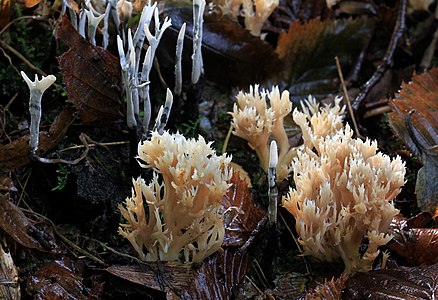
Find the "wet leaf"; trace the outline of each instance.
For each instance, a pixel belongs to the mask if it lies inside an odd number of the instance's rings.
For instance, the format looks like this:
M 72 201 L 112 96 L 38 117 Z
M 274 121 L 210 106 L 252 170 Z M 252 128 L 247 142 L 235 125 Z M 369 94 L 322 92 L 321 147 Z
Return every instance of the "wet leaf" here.
M 370 39 L 375 26 L 374 20 L 367 18 L 358 18 L 354 20 L 350 19 L 330 20 L 322 21 L 314 19 L 304 25 L 297 22 L 291 24 L 287 33 L 280 34 L 276 50 L 285 69 L 284 73 L 280 75 L 280 79 L 285 80 L 285 87 L 290 91 L 292 96 L 299 99 L 307 98 L 308 94 L 316 96 L 325 96 L 338 90 L 337 82 L 338 76 L 335 61 L 335 56 L 339 57 L 343 70 L 344 76 L 346 76 L 356 60 L 359 54 Z
M 344 289 L 345 283 L 348 280 L 349 276 L 344 274 L 338 278 L 333 278 L 329 281 L 326 280 L 324 284 L 318 284 L 318 286 L 307 294 L 306 299 L 312 300 L 329 299 L 341 299 L 342 290 Z
M 9 252 L 5 252 L 0 242 L 0 299 L 9 300 L 20 300 L 20 289 L 18 273 L 17 269 L 15 265 Z
M 389 103 L 393 111 L 389 116 L 389 122 L 394 131 L 424 164 L 423 168 L 418 172 L 416 188 L 417 199 L 419 207 L 424 211 L 434 213 L 438 207 L 438 183 L 436 179 L 438 176 L 438 134 L 437 130 L 438 126 L 438 68 L 434 68 L 428 72 L 418 75 L 414 75 L 411 83 L 403 83 L 399 94 L 393 99 Z
M 182 299 L 230 299 L 232 289 L 236 287 L 244 277 L 246 273 L 248 262 L 248 256 L 239 252 L 228 250 L 220 251 L 206 259 L 199 268 L 188 264 L 164 263 L 151 263 L 141 266 L 112 266 L 106 269 L 111 274 L 137 284 L 165 292 L 171 295 L 176 296 Z
M 226 17 L 211 13 L 204 16 L 204 24 L 202 46 L 202 50 L 205 73 L 206 78 L 215 82 L 234 86 L 239 85 L 247 85 L 262 81 L 278 70 L 280 66 L 278 58 L 272 47 L 267 43 L 258 38 L 251 35 L 250 33 L 235 22 L 230 20 Z M 167 57 L 174 57 L 175 51 L 176 37 L 183 23 L 187 23 L 183 52 L 184 60 L 187 64 L 183 67 L 183 71 L 187 72 L 191 70 L 192 41 L 193 18 L 192 13 L 192 5 L 175 7 L 169 6 L 165 8 L 164 14 L 169 16 L 172 20 L 172 26 L 164 37 L 160 51 L 167 51 Z M 172 60 L 169 64 L 173 74 L 174 63 Z M 190 73 L 187 73 L 186 78 L 190 78 Z
M 148 287 L 152 289 L 163 291 L 168 291 L 174 288 L 178 290 L 183 290 L 187 288 L 190 280 L 193 277 L 194 271 L 189 264 L 181 264 L 170 262 L 164 262 L 154 263 L 150 262 L 140 266 L 138 265 L 123 265 L 119 266 L 115 265 L 107 268 L 106 271 L 115 276 L 129 281 L 133 283 Z
M 438 229 L 434 228 L 402 228 L 386 246 L 392 251 L 404 260 L 408 264 L 413 266 L 425 264 L 429 265 L 438 263 Z
M 58 58 L 63 79 L 69 99 L 74 105 L 78 112 L 83 123 L 93 123 L 98 121 L 119 119 L 123 116 L 122 109 L 121 84 L 120 80 L 121 76 L 119 60 L 109 52 L 100 47 L 94 46 L 86 40 L 75 30 L 65 15 L 59 25 L 57 37 L 71 49 Z
M 299 273 L 287 273 L 279 277 L 274 280 L 276 287 L 272 294 L 281 298 L 292 299 L 301 295 L 304 293 L 309 282 L 310 281 L 309 276 Z M 308 298 L 311 299 L 313 298 Z
M 8 198 L 0 194 L 0 228 L 13 238 L 15 241 L 24 246 L 31 249 L 36 249 L 42 251 L 46 251 L 35 238 L 30 235 L 28 231 L 32 230 L 33 226 L 21 210 L 17 206 L 10 202 Z
M 423 266 L 411 268 L 407 267 L 401 267 L 394 269 L 371 271 L 367 273 L 357 273 L 346 282 L 346 287 L 343 292 L 342 299 L 392 299 L 396 300 L 409 299 L 435 299 L 438 295 L 438 263 L 430 266 Z
M 434 68 L 428 72 L 418 75 L 414 75 L 411 83 L 403 83 L 399 94 L 389 102 L 393 112 L 389 114 L 389 123 L 396 133 L 421 160 L 424 164 L 427 159 L 424 155 L 424 151 L 428 149 L 432 150 L 437 155 L 438 149 L 433 150 L 432 147 L 438 144 L 438 68 Z
M 263 217 L 265 213 L 261 208 L 254 200 L 251 192 L 248 187 L 249 178 L 246 172 L 242 170 L 238 172 L 233 166 L 235 171 L 230 181 L 232 185 L 229 189 L 227 193 L 222 199 L 222 204 L 227 211 L 224 218 L 225 236 L 223 246 L 242 246 L 248 239 L 250 235 L 256 227 L 259 222 Z
M 76 273 L 77 266 L 68 259 L 54 262 L 44 266 L 36 272 L 36 274 L 29 279 L 27 283 L 26 291 L 33 294 L 34 299 L 72 299 L 85 300 L 89 299 L 89 289 L 82 283 L 83 277 Z
M 248 265 L 248 255 L 236 251 L 226 250 L 212 257 L 205 263 L 203 263 L 200 269 L 196 271 L 194 278 L 190 284 L 188 290 L 184 291 L 182 295 L 183 299 L 230 299 L 232 294 L 232 289 L 236 287 L 243 279 L 245 277 Z
M 12 170 L 24 166 L 30 163 L 31 159 L 29 147 L 29 135 L 25 135 L 5 145 L 0 145 L 0 169 L 5 170 L 3 171 Z M 49 131 L 41 131 L 39 137 L 40 142 L 37 154 L 41 156 L 41 155 L 53 149 L 61 141 L 74 117 L 74 110 L 68 104 L 64 109 L 55 119 L 50 127 Z

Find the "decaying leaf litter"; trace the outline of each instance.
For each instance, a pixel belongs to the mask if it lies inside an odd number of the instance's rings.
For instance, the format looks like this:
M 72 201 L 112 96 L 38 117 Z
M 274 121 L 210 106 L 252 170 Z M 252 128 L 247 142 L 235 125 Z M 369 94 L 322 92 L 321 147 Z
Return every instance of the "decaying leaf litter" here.
M 115 299 L 122 297 L 171 297 L 204 299 L 273 297 L 278 298 L 350 299 L 368 297 L 420 297 L 426 299 L 436 297 L 436 254 L 436 222 L 437 198 L 436 173 L 436 115 L 438 74 L 436 70 L 434 12 L 437 4 L 429 1 L 418 2 L 284 1 L 221 1 L 207 3 L 202 14 L 202 2 L 159 1 L 157 8 L 144 9 L 146 3 L 121 1 L 100 7 L 94 3 L 58 2 L 2 3 L 1 18 L 2 83 L 0 164 L 1 170 L 1 201 L 0 296 L 6 299 L 32 298 Z M 252 89 L 259 83 L 261 94 L 250 92 L 268 102 L 271 113 L 256 114 L 268 127 L 271 121 L 275 129 L 267 132 L 266 149 L 273 138 L 279 146 L 281 164 L 282 149 L 288 149 L 291 161 L 297 155 L 302 159 L 309 138 L 294 109 L 308 111 L 308 121 L 330 112 L 336 96 L 350 100 L 352 108 L 343 110 L 341 115 L 355 130 L 355 135 L 377 140 L 379 150 L 391 157 L 400 155 L 406 164 L 405 185 L 393 202 L 400 212 L 383 232 L 393 239 L 379 248 L 372 264 L 373 271 L 342 275 L 344 267 L 341 258 L 326 263 L 327 257 L 311 258 L 312 251 L 296 223 L 302 221 L 281 206 L 281 198 L 300 188 L 296 180 L 306 174 L 287 165 L 290 178 L 275 183 L 280 169 L 269 167 L 277 159 L 271 154 L 266 168 L 261 168 L 253 145 L 231 133 L 231 113 L 237 96 Z M 132 180 L 141 176 L 145 183 L 154 182 L 152 172 L 138 166 L 146 161 L 136 159 L 138 142 L 152 139 L 143 127 L 146 117 L 151 117 L 149 129 L 178 131 L 187 138 L 203 136 L 217 152 L 233 156 L 228 191 L 217 204 L 220 225 L 216 238 L 223 238 L 220 249 L 202 262 L 183 264 L 183 255 L 189 261 L 201 247 L 201 239 L 189 239 L 176 261 L 145 262 L 117 232 L 118 224 L 126 224 L 118 208 L 130 194 Z M 57 82 L 43 94 L 41 123 L 36 134 L 31 124 L 28 103 L 29 93 L 20 71 L 30 78 L 55 74 Z M 325 156 L 318 142 L 336 141 L 337 129 L 326 137 L 319 136 L 316 123 L 310 124 L 313 147 L 307 154 Z M 279 126 L 273 86 L 287 93 L 293 105 L 287 109 Z M 349 253 L 361 260 L 373 244 L 374 236 L 368 232 Z M 151 221 L 151 211 L 157 209 L 156 221 L 168 220 L 160 204 L 149 206 L 147 222 Z M 190 193 L 203 193 L 201 177 L 181 198 L 185 202 Z M 142 9 L 151 20 L 144 32 L 137 31 Z M 372 210 L 371 206 L 356 204 L 354 210 L 342 209 L 350 214 Z M 181 63 L 179 69 L 175 56 L 178 34 L 181 42 Z M 39 137 L 38 147 L 33 155 L 29 149 L 29 140 Z M 147 54 L 148 45 L 157 43 L 154 55 Z M 155 197 L 169 193 L 152 188 Z M 205 215 L 195 221 L 207 225 Z M 211 209 L 207 201 L 199 212 Z M 117 46 L 117 32 L 124 46 Z M 163 235 L 170 227 L 164 224 L 161 231 Z M 181 70 L 181 83 L 174 74 Z M 276 135 L 279 127 L 284 128 L 284 134 Z M 168 242 L 178 241 L 175 233 Z M 191 172 L 192 179 L 203 175 Z M 212 243 L 211 227 L 207 244 Z M 146 113 L 150 97 L 151 113 Z M 350 243 L 344 236 L 339 243 Z M 178 84 L 182 92 L 173 91 Z M 200 70 L 200 78 L 192 70 Z M 187 226 L 181 233 L 190 232 Z

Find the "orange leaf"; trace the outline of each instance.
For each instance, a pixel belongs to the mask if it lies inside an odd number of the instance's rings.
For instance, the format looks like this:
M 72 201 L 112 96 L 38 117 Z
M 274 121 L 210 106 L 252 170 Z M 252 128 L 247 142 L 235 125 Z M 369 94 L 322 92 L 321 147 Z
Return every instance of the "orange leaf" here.
M 395 132 L 418 157 L 424 165 L 419 171 L 417 177 L 416 190 L 418 205 L 422 211 L 427 211 L 433 214 L 438 209 L 438 184 L 436 180 L 438 176 L 438 98 L 438 67 L 419 75 L 414 75 L 411 83 L 403 83 L 399 94 L 393 99 L 389 103 L 393 111 L 389 116 L 389 123 Z
M 26 8 L 31 8 L 35 6 L 41 2 L 41 0 L 25 0 L 24 3 Z
M 2 28 L 8 24 L 10 20 L 11 12 L 11 4 L 10 0 L 3 0 L 1 1 L 0 2 L 0 28 Z

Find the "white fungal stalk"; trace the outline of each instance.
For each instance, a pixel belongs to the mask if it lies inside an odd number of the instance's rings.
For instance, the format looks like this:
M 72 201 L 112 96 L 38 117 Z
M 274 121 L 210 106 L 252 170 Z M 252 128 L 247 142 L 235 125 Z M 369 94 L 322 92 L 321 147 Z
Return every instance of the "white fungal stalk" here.
M 29 109 L 31 117 L 30 132 L 30 149 L 33 156 L 37 155 L 38 146 L 39 142 L 39 128 L 41 117 L 41 102 L 43 93 L 56 81 L 56 77 L 54 75 L 42 76 L 42 80 L 39 80 L 37 75 L 35 75 L 35 81 L 31 81 L 27 75 L 21 70 L 21 75 L 29 87 L 30 93 Z

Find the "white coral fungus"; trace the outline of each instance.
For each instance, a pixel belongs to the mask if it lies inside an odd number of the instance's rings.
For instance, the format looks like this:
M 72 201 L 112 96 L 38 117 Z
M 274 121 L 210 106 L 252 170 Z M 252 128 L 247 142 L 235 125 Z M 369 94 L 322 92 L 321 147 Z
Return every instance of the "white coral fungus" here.
M 219 211 L 221 206 L 220 201 L 230 185 L 226 182 L 231 178 L 232 172 L 229 166 L 231 158 L 224 155 L 217 156 L 210 143 L 206 143 L 201 136 L 198 140 L 192 139 L 187 139 L 180 134 L 170 134 L 166 131 L 161 135 L 154 131 L 151 139 L 138 144 L 138 158 L 145 162 L 140 166 L 154 168 L 153 180 L 147 185 L 141 177 L 133 181 L 134 186 L 131 198 L 126 199 L 125 207 L 119 206 L 120 211 L 128 223 L 119 226 L 119 233 L 130 241 L 142 260 L 151 261 L 161 260 L 168 261 L 200 262 L 220 248 L 224 237 L 224 231 L 223 218 Z M 157 174 L 161 174 L 163 181 L 159 181 Z
M 377 143 L 369 140 L 364 141 L 352 138 L 353 133 L 348 125 L 331 135 L 326 135 L 319 132 L 320 126 L 316 123 L 309 127 L 309 112 L 303 113 L 294 110 L 294 120 L 303 130 L 304 147 L 299 149 L 293 163 L 295 189 L 290 188 L 290 193 L 282 201 L 284 206 L 296 219 L 296 229 L 305 253 L 323 261 L 343 260 L 345 267 L 345 272 L 368 271 L 379 252 L 378 247 L 387 243 L 392 238 L 386 232 L 392 219 L 398 212 L 391 202 L 399 192 L 404 183 L 405 167 L 399 156 L 393 159 L 377 151 Z M 366 246 L 362 253 L 360 250 L 361 246 Z
M 259 85 L 251 86 L 249 93 L 239 92 L 236 97 L 237 101 L 231 113 L 232 117 L 233 134 L 242 138 L 248 141 L 248 145 L 256 152 L 260 160 L 260 166 L 267 172 L 268 168 L 269 154 L 269 141 L 271 137 L 277 142 L 279 150 L 277 169 L 277 180 L 280 181 L 287 178 L 292 170 L 290 166 L 293 158 L 295 157 L 297 148 L 290 147 L 288 138 L 284 126 L 284 119 L 292 110 L 292 103 L 290 99 L 288 90 L 280 92 L 279 87 L 273 87 L 270 92 L 265 90 L 259 91 Z M 309 140 L 309 131 L 312 130 L 318 137 L 322 137 L 333 134 L 342 127 L 342 115 L 344 111 L 344 107 L 341 108 L 340 103 L 342 98 L 336 97 L 334 105 L 321 107 L 319 105 L 314 97 L 309 96 L 307 100 L 301 105 L 304 112 L 298 117 L 304 120 L 310 119 L 311 127 L 303 129 L 304 141 Z

